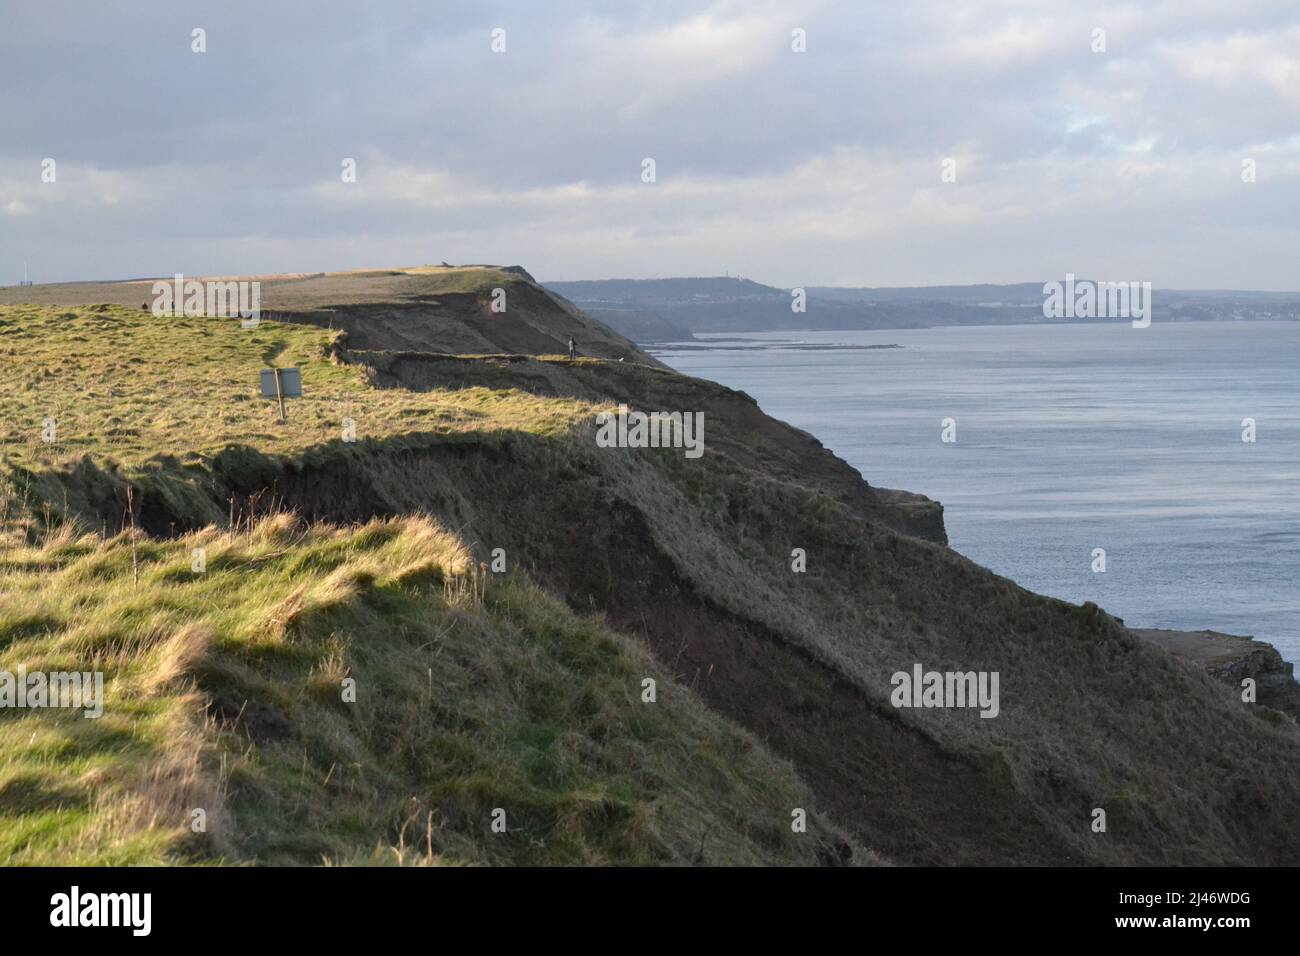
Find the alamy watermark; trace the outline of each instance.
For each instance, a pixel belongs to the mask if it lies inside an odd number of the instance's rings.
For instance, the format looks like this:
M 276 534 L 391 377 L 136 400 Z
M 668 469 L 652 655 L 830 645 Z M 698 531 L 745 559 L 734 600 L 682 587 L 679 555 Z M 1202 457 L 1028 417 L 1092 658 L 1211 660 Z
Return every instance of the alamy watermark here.
M 921 663 L 915 663 L 912 672 L 896 671 L 891 677 L 891 704 L 897 708 L 980 708 L 980 718 L 995 718 L 999 712 L 999 672 L 953 672 L 923 671 Z
M 260 282 L 243 280 L 186 280 L 183 274 L 176 273 L 172 282 L 161 280 L 154 283 L 151 290 L 153 296 L 152 313 L 156 316 L 239 316 L 245 328 L 256 327 L 260 319 Z
M 1152 284 L 1148 282 L 1101 282 L 1083 279 L 1078 281 L 1073 273 L 1067 273 L 1064 282 L 1051 281 L 1044 284 L 1043 317 L 1048 318 L 1130 318 L 1134 328 L 1145 328 L 1150 325 L 1152 314 Z
M 103 693 L 104 681 L 102 672 L 61 672 L 27 671 L 25 665 L 20 665 L 16 672 L 0 671 L 0 708 L 61 708 L 84 709 L 84 717 L 92 719 L 102 716 L 104 699 Z
M 147 892 L 113 893 L 82 892 L 79 886 L 73 885 L 68 893 L 56 893 L 50 899 L 51 911 L 49 920 L 51 926 L 59 928 L 94 927 L 121 927 L 131 929 L 133 936 L 143 937 L 151 934 L 152 894 Z
M 641 448 L 685 448 L 685 458 L 695 459 L 704 454 L 704 412 L 651 412 L 629 411 L 627 404 L 619 404 L 617 413 L 601 412 L 596 415 L 597 426 L 596 441 L 598 447 Z

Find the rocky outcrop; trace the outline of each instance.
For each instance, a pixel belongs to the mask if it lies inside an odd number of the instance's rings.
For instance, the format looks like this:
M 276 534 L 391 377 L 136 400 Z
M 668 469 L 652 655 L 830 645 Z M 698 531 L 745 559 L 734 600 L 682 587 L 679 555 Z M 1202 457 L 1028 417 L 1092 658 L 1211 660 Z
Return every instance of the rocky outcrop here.
M 1134 633 L 1145 641 L 1168 651 L 1177 657 L 1202 669 L 1211 676 L 1240 690 L 1243 680 L 1249 678 L 1255 680 L 1258 703 L 1284 712 L 1300 720 L 1300 684 L 1294 679 L 1293 664 L 1284 660 L 1272 645 L 1247 637 L 1206 630 L 1188 631 L 1157 629 L 1135 629 Z

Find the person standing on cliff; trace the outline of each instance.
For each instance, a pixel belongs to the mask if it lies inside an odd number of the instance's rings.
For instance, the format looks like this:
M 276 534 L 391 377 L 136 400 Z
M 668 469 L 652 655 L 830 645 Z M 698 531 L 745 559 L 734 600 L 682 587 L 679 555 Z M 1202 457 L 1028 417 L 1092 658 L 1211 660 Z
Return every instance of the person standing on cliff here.
M 575 361 L 577 356 L 576 345 L 576 341 L 571 335 L 568 340 L 569 356 L 570 361 Z

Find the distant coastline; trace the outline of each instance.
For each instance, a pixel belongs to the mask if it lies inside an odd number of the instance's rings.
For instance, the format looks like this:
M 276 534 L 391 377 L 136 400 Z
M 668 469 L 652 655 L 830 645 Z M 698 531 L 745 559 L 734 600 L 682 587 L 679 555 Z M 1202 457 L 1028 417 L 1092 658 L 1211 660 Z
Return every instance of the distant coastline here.
M 1126 318 L 1094 318 L 1044 315 L 1044 283 L 1038 282 L 992 285 L 881 288 L 813 287 L 785 289 L 735 277 L 691 277 L 663 279 L 616 279 L 544 283 L 545 287 L 638 343 L 687 342 L 709 333 L 844 331 L 872 331 L 948 327 L 1128 322 Z M 1300 292 L 1153 289 L 1153 322 L 1300 321 Z

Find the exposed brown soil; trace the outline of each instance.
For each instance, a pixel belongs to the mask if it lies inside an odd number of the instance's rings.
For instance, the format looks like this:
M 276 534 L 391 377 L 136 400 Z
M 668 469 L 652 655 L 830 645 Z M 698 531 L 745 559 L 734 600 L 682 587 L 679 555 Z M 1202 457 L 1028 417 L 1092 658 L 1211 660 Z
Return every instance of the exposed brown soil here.
M 601 606 L 618 629 L 643 637 L 661 661 L 714 708 L 753 732 L 778 754 L 790 760 L 813 788 L 824 810 L 862 842 L 892 859 L 927 864 L 1072 862 L 1071 851 L 1038 821 L 1035 809 L 1017 792 L 1004 763 L 966 759 L 901 721 L 834 670 L 758 622 L 743 619 L 702 599 L 658 550 L 639 513 L 621 505 L 606 511 L 602 522 L 573 529 L 581 539 L 570 547 L 605 558 L 600 582 L 558 567 L 555 583 L 576 607 Z

